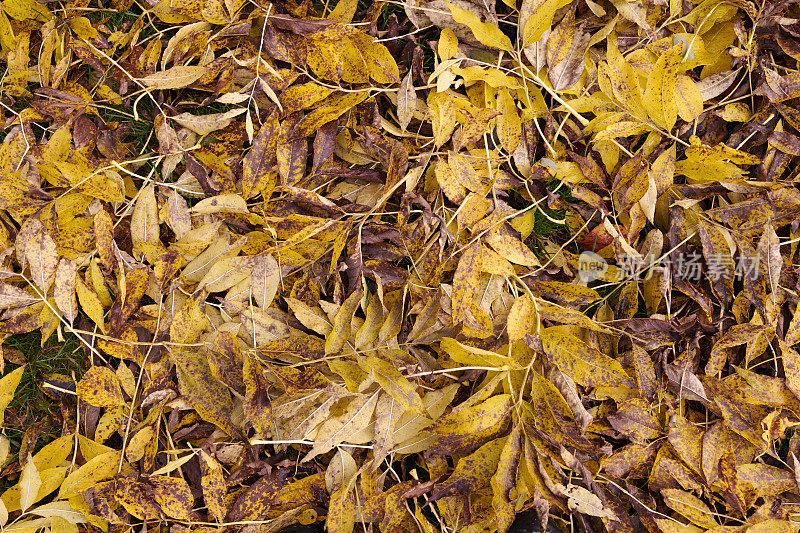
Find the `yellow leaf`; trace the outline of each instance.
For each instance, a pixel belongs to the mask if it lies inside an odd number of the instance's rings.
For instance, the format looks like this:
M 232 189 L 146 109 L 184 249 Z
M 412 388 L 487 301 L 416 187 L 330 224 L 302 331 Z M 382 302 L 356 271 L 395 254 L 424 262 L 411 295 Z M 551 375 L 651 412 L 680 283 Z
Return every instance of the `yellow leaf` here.
M 675 91 L 678 116 L 686 122 L 690 122 L 699 117 L 703 110 L 703 98 L 697 86 L 693 80 L 687 76 L 683 75 L 679 75 L 676 80 L 676 87 Z
M 399 123 L 402 131 L 405 131 L 413 116 L 417 106 L 417 96 L 413 85 L 412 72 L 410 72 L 404 77 L 398 90 L 397 99 L 397 114 Z
M 352 485 L 348 483 L 344 483 L 334 490 L 330 497 L 330 501 L 326 521 L 327 530 L 331 533 L 353 533 L 355 525 L 356 502 L 352 489 Z
M 677 489 L 662 489 L 662 496 L 666 505 L 699 526 L 710 529 L 717 527 L 719 525 L 713 517 L 711 509 L 699 498 L 690 493 Z
M 315 332 L 321 335 L 326 335 L 330 334 L 333 328 L 321 308 L 317 307 L 312 307 L 301 300 L 289 297 L 285 299 L 294 316 L 306 327 Z
M 33 457 L 34 462 L 39 472 L 59 466 L 65 460 L 69 457 L 72 451 L 74 440 L 73 435 L 65 435 L 43 446 Z
M 227 506 L 225 500 L 227 489 L 221 465 L 213 458 L 201 449 L 201 459 L 200 463 L 202 476 L 201 483 L 205 502 L 212 515 L 217 521 L 222 522 L 227 512 Z
M 493 495 L 492 506 L 497 516 L 498 531 L 504 533 L 508 531 L 514 521 L 516 515 L 515 508 L 515 503 L 511 498 L 511 491 L 517 487 L 517 472 L 522 450 L 522 441 L 521 436 L 522 424 L 517 424 L 506 440 L 499 457 L 497 469 L 491 479 L 491 483 Z
M 448 157 L 448 164 L 456 179 L 466 188 L 481 195 L 486 193 L 489 188 L 489 184 L 479 176 L 471 162 L 471 158 L 463 154 L 453 152 L 449 152 Z
M 580 79 L 584 70 L 584 57 L 590 41 L 590 35 L 583 31 L 581 27 L 575 24 L 575 9 L 573 6 L 547 39 L 546 52 L 548 67 L 548 77 L 556 91 L 561 91 L 572 88 Z
M 69 20 L 70 29 L 80 38 L 86 40 L 92 40 L 99 39 L 100 35 L 97 29 L 94 27 L 89 19 L 85 17 L 74 17 Z
M 669 131 L 674 126 L 678 116 L 678 108 L 676 100 L 676 87 L 679 67 L 682 54 L 682 45 L 677 45 L 664 52 L 658 59 L 649 76 L 644 94 L 644 104 L 650 118 L 659 127 Z
M 673 144 L 670 148 L 666 149 L 656 158 L 651 167 L 650 174 L 656 184 L 657 190 L 657 195 L 661 195 L 665 191 L 672 186 L 674 178 L 676 154 L 676 146 Z
M 169 517 L 179 520 L 192 520 L 191 514 L 194 502 L 194 497 L 190 488 L 186 481 L 181 478 L 152 475 L 148 477 L 148 481 L 153 487 L 153 496 L 163 513 Z
M 485 246 L 481 246 L 481 270 L 486 273 L 507 276 L 512 276 L 516 273 L 513 266 L 507 259 L 491 249 Z
M 458 323 L 466 312 L 470 310 L 474 299 L 477 295 L 480 272 L 481 253 L 480 246 L 476 243 L 466 249 L 462 254 L 453 277 L 453 292 L 451 297 L 452 305 L 452 319 L 454 324 Z
M 438 53 L 441 61 L 446 61 L 454 57 L 458 49 L 458 39 L 452 29 L 445 27 L 442 29 L 438 44 Z
M 113 434 L 117 432 L 123 427 L 122 425 L 126 420 L 122 406 L 116 408 L 108 408 L 99 420 L 96 428 L 94 438 L 97 442 L 104 442 L 110 438 Z
M 207 72 L 207 68 L 202 66 L 176 66 L 169 69 L 157 72 L 148 76 L 138 79 L 142 84 L 150 88 L 167 90 L 187 87 L 198 80 Z
M 520 9 L 519 26 L 520 36 L 524 47 L 531 45 L 540 39 L 546 30 L 550 29 L 555 14 L 557 10 L 570 3 L 570 0 L 524 0 Z
M 749 106 L 745 103 L 741 102 L 733 102 L 735 103 L 726 104 L 722 110 L 716 112 L 717 115 L 724 120 L 730 122 L 746 122 L 753 116 Z
M 2 426 L 3 419 L 5 410 L 11 402 L 16 389 L 20 382 L 25 369 L 24 365 L 3 376 L 0 380 L 0 426 Z
M 19 21 L 32 20 L 40 22 L 44 22 L 52 18 L 52 14 L 46 6 L 34 0 L 3 0 L 2 5 L 2 9 L 12 18 Z
M 543 342 L 545 352 L 559 368 L 581 385 L 592 386 L 602 386 L 634 388 L 634 384 L 624 370 L 619 362 L 605 355 L 595 348 L 586 344 L 581 340 L 565 330 L 566 326 L 555 326 L 541 330 L 540 334 Z
M 601 64 L 599 79 L 601 87 L 606 96 L 614 98 L 620 102 L 624 108 L 632 112 L 633 116 L 644 118 L 646 114 L 643 99 L 643 93 L 639 81 L 639 76 L 633 67 L 622 55 L 617 46 L 616 36 L 612 34 L 607 38 L 607 64 Z M 608 86 L 604 86 L 605 75 L 609 81 Z
M 229 193 L 230 194 L 222 194 L 208 198 L 203 199 L 190 209 L 191 211 L 198 214 L 210 214 L 226 212 L 237 213 L 248 213 L 246 200 L 241 195 Z
M 441 349 L 449 356 L 451 360 L 466 366 L 474 366 L 495 367 L 499 369 L 510 364 L 511 360 L 507 357 L 494 352 L 463 344 L 452 338 L 446 337 L 441 340 L 440 345 Z
M 67 474 L 67 467 L 61 466 L 43 469 L 38 467 L 36 459 L 34 456 L 34 464 L 38 468 L 41 484 L 36 495 L 31 503 L 36 503 L 58 489 Z M 6 508 L 8 512 L 20 511 L 21 495 L 22 486 L 18 483 L 4 492 L 0 500 Z M 70 435 L 70 439 L 75 439 Z
M 350 339 L 352 318 L 360 303 L 364 291 L 360 287 L 344 301 L 334 317 L 333 326 L 331 333 L 327 335 L 325 345 L 325 355 L 332 354 L 341 351 L 345 344 Z
M 205 0 L 201 13 L 203 19 L 213 24 L 224 25 L 230 22 L 224 10 L 222 3 L 218 0 Z
M 208 135 L 211 132 L 225 128 L 232 123 L 234 118 L 246 112 L 247 108 L 240 108 L 221 113 L 216 113 L 204 115 L 194 115 L 187 113 L 182 113 L 171 118 L 179 124 L 189 129 L 202 136 Z
M 46 295 L 55 278 L 59 257 L 55 242 L 46 230 L 42 229 L 34 235 L 25 248 L 25 255 L 30 267 L 32 280 L 45 296 Z
M 313 82 L 309 83 L 294 85 L 284 90 L 281 96 L 281 104 L 288 115 L 300 110 L 309 108 L 322 101 L 333 93 L 333 89 L 319 85 Z
M 5 436 L 0 436 L 0 465 L 5 465 L 8 458 L 9 453 L 10 449 L 10 442 Z M 2 386 L 2 382 L 0 382 L 0 386 Z M 0 420 L 0 426 L 2 423 Z
M 426 413 L 425 407 L 414 385 L 390 363 L 380 358 L 373 356 L 369 356 L 359 365 L 366 371 L 372 371 L 377 382 L 388 394 L 392 396 L 404 410 L 425 415 Z
M 445 93 L 441 93 L 434 91 L 430 91 L 427 102 L 428 107 L 431 114 L 431 119 L 435 145 L 439 147 L 449 140 L 453 133 L 456 123 L 456 116 L 455 107 L 449 95 Z
M 395 445 L 394 433 L 399 419 L 403 412 L 399 409 L 396 401 L 388 394 L 381 394 L 376 404 L 375 415 L 374 433 L 375 435 L 373 453 L 375 464 L 382 462 Z
M 340 448 L 332 459 L 328 468 L 325 473 L 325 481 L 327 490 L 331 493 L 336 489 L 344 484 L 348 484 L 358 472 L 358 467 L 352 455 L 346 451 Z
M 78 267 L 76 263 L 65 258 L 61 258 L 56 271 L 55 278 L 54 300 L 58 309 L 62 312 L 64 317 L 69 323 L 73 322 L 77 315 L 77 301 L 75 292 L 76 282 L 76 275 Z
M 610 125 L 597 133 L 594 138 L 596 142 L 612 140 L 621 137 L 627 137 L 643 133 L 651 129 L 647 125 L 640 122 L 632 121 L 621 121 Z
M 752 165 L 762 162 L 757 156 L 728 147 L 723 144 L 714 146 L 702 145 L 699 141 L 686 149 L 685 154 L 686 158 L 676 162 L 675 173 L 684 175 L 691 179 L 699 182 L 712 181 L 735 181 L 741 179 L 745 171 L 737 165 L 743 164 Z
M 496 230 L 488 233 L 485 238 L 486 242 L 500 255 L 513 263 L 525 266 L 537 266 L 540 264 L 538 259 L 534 253 L 521 241 L 517 238 L 509 228 L 504 225 Z
M 207 271 L 199 283 L 199 287 L 204 289 L 210 293 L 222 292 L 232 288 L 246 278 L 251 277 L 253 268 L 254 258 L 251 256 L 237 256 L 221 259 L 214 263 L 212 267 Z
M 63 520 L 72 525 L 84 523 L 88 522 L 83 513 L 73 508 L 69 502 L 53 502 L 41 505 L 30 511 L 32 514 L 45 517 L 49 517 L 54 520 L 59 519 Z
M 428 453 L 439 455 L 456 455 L 470 452 L 501 435 L 507 431 L 511 420 L 511 398 L 509 394 L 499 394 L 479 404 L 461 408 L 437 420 L 429 430 L 437 436 L 436 441 L 428 447 Z
M 465 495 L 491 484 L 492 474 L 496 473 L 499 460 L 505 443 L 505 439 L 496 439 L 485 444 L 474 452 L 459 460 L 452 474 L 446 481 L 436 484 L 431 497 L 435 500 L 448 496 Z
M 353 341 L 356 349 L 360 349 L 371 343 L 378 338 L 384 317 L 383 307 L 377 294 L 370 297 L 365 310 L 365 319 L 363 323 L 356 333 Z
M 604 506 L 599 497 L 583 487 L 571 485 L 564 490 L 568 498 L 567 502 L 569 509 L 576 512 L 593 516 L 609 518 L 614 520 L 618 520 L 613 512 L 608 508 Z
M 438 290 L 428 296 L 424 301 L 424 306 L 420 311 L 408 336 L 408 341 L 414 340 L 434 325 L 437 321 L 440 308 L 441 298 L 441 290 Z
M 513 48 L 510 40 L 495 24 L 481 22 L 477 15 L 464 10 L 450 3 L 445 1 L 450 10 L 454 20 L 458 23 L 463 24 L 469 27 L 475 37 L 483 44 L 490 47 L 512 52 Z
M 360 32 L 351 36 L 351 41 L 360 53 L 369 77 L 378 83 L 385 84 L 389 84 L 396 83 L 400 81 L 398 68 L 394 58 L 386 47 L 367 34 Z
M 464 203 L 459 209 L 456 216 L 459 228 L 471 228 L 476 224 L 485 219 L 487 214 L 491 208 L 491 201 L 485 198 L 483 194 L 470 193 Z
M 345 113 L 355 106 L 367 99 L 371 95 L 366 91 L 360 91 L 351 93 L 339 94 L 335 94 L 326 99 L 324 104 L 318 107 L 306 115 L 298 124 L 295 131 L 295 135 L 303 137 L 315 132 L 323 125 L 336 119 Z
M 61 485 L 58 495 L 58 499 L 65 498 L 89 488 L 99 482 L 109 478 L 117 474 L 117 469 L 120 458 L 120 453 L 115 451 L 111 451 L 100 454 L 88 461 L 82 466 L 69 474 Z M 132 469 L 128 468 L 123 468 L 123 472 L 128 472 Z
M 746 533 L 793 533 L 797 528 L 795 524 L 790 520 L 784 519 L 774 519 L 767 519 L 750 526 L 746 528 Z
M 38 469 L 36 467 L 30 454 L 29 455 L 25 466 L 23 469 L 19 484 L 20 486 L 20 510 L 24 512 L 34 503 L 39 492 L 42 482 Z
M 352 20 L 358 5 L 358 0 L 339 0 L 336 5 L 336 7 L 332 10 L 328 16 L 329 19 L 335 20 L 343 24 L 349 24 Z
M 101 331 L 105 332 L 104 315 L 103 307 L 96 293 L 87 287 L 81 276 L 76 276 L 76 293 L 81 307 L 91 319 L 97 324 Z
M 88 403 L 97 407 L 121 407 L 125 405 L 121 387 L 118 379 L 116 375 L 110 368 L 102 366 L 92 366 L 84 375 L 78 383 L 76 390 L 80 399 Z
M 466 196 L 466 190 L 462 184 L 457 180 L 448 162 L 440 158 L 437 161 L 434 171 L 436 180 L 445 196 L 451 201 L 458 204 L 464 200 Z
M 534 283 L 533 288 L 534 292 L 542 296 L 562 303 L 571 306 L 589 305 L 601 299 L 600 295 L 592 288 L 569 283 L 554 281 L 542 281 Z
M 378 392 L 368 395 L 364 394 L 353 399 L 339 416 L 330 417 L 325 420 L 316 435 L 314 448 L 303 458 L 303 462 L 307 462 L 317 456 L 328 452 L 338 445 L 345 442 L 351 442 L 353 435 L 368 427 L 373 416 L 378 397 Z
M 513 342 L 522 339 L 526 334 L 530 332 L 535 324 L 536 318 L 535 305 L 531 295 L 524 294 L 515 300 L 512 306 L 507 319 L 507 327 L 509 340 Z
M 268 116 L 262 125 L 242 163 L 243 167 L 242 178 L 242 195 L 248 199 L 262 193 L 267 196 L 275 186 L 275 172 L 270 170 L 274 159 L 274 151 L 277 144 L 277 134 L 280 128 L 278 120 L 278 110 Z
M 498 134 L 504 149 L 510 154 L 514 152 L 521 141 L 522 133 L 522 124 L 517 107 L 508 89 L 504 87 L 499 90 L 497 101 L 497 108 L 502 113 L 498 118 Z
M 239 434 L 240 428 L 232 421 L 232 413 L 234 406 L 230 393 L 227 388 L 222 387 L 212 374 L 207 356 L 195 349 L 187 348 L 174 350 L 173 355 L 176 367 L 179 389 L 181 394 L 203 419 L 217 425 L 229 435 L 233 437 Z
M 8 524 L 3 531 L 6 533 L 35 533 L 50 524 L 50 518 L 38 518 L 36 519 L 30 519 L 17 521 L 12 524 Z
M 278 143 L 276 152 L 278 172 L 284 185 L 295 186 L 302 179 L 305 174 L 308 154 L 308 142 L 304 139 L 296 139 Z
M 158 209 L 155 196 L 154 186 L 151 184 L 142 189 L 136 202 L 131 217 L 130 225 L 131 237 L 135 245 L 146 243 L 155 244 L 159 243 L 159 232 Z
M 26 307 L 41 300 L 42 299 L 15 286 L 6 284 L 0 284 L 0 309 L 4 309 L 20 307 Z
M 69 154 L 69 150 L 72 139 L 71 124 L 67 123 L 57 129 L 50 138 L 43 150 L 42 157 L 43 161 L 54 162 L 66 160 Z
M 144 456 L 146 447 L 150 442 L 154 434 L 154 427 L 148 425 L 135 433 L 129 440 L 125 449 L 125 455 L 128 462 L 133 463 L 139 460 Z

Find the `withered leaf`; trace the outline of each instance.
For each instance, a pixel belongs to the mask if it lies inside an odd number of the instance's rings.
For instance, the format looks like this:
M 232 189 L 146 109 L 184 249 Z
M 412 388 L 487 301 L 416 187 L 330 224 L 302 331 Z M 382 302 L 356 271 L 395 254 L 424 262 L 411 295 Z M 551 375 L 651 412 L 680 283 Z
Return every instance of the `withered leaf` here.
M 558 366 L 578 383 L 591 386 L 634 387 L 632 380 L 628 377 L 620 363 L 603 354 L 598 350 L 586 344 L 575 336 L 563 331 L 561 327 L 555 327 L 542 330 L 541 335 L 545 352 Z
M 471 490 L 485 486 L 490 483 L 490 473 L 496 471 L 506 439 L 495 439 L 483 445 L 474 452 L 459 460 L 452 475 L 445 481 L 435 485 L 431 498 L 435 500 L 448 496 L 464 494 Z
M 350 401 L 345 411 L 340 415 L 329 419 L 322 424 L 316 436 L 315 444 L 311 451 L 304 457 L 303 461 L 308 461 L 320 454 L 325 453 L 339 444 L 347 441 L 355 433 L 367 427 L 373 416 L 378 396 L 377 394 L 360 396 Z
M 478 279 L 480 275 L 480 262 L 481 260 L 480 249 L 478 245 L 473 245 L 466 250 L 459 261 L 453 280 L 453 289 L 452 302 L 453 310 L 452 314 L 454 323 L 460 321 L 465 313 L 470 310 L 474 299 L 477 295 L 478 285 Z
M 182 479 L 173 477 L 161 476 L 151 476 L 147 478 L 147 482 L 153 486 L 153 496 L 163 513 L 169 517 L 181 520 L 192 520 L 192 510 L 194 506 L 194 497 L 187 483 Z
M 507 432 L 511 417 L 510 395 L 502 394 L 493 397 L 477 405 L 455 411 L 435 421 L 434 425 L 429 429 L 436 437 L 435 441 L 428 449 L 428 453 L 439 455 L 454 455 L 474 450 L 485 443 L 502 435 Z
M 207 71 L 206 67 L 198 66 L 176 66 L 169 69 L 157 72 L 142 78 L 139 81 L 149 88 L 158 89 L 174 89 L 189 86 L 201 78 Z
M 97 407 L 116 407 L 125 405 L 121 387 L 118 379 L 113 371 L 106 367 L 100 366 L 96 366 L 89 369 L 84 375 L 77 385 L 77 395 L 84 401 Z

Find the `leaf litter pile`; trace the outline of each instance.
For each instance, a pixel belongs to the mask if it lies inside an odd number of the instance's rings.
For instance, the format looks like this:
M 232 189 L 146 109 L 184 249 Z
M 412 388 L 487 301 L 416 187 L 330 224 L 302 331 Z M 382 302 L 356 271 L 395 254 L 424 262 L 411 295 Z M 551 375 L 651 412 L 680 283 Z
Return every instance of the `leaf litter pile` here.
M 458 0 L 357 1 L 163 0 L 154 3 L 3 0 L 1 14 L 0 151 L 0 331 L 5 339 L 0 409 L 10 407 L 30 365 L 8 344 L 25 335 L 77 345 L 87 370 L 38 377 L 62 436 L 38 446 L 32 426 L 0 436 L 0 523 L 6 531 L 278 531 L 291 524 L 323 523 L 330 532 L 506 532 L 522 510 L 567 532 L 797 532 L 800 527 L 800 372 L 797 268 L 800 196 L 795 185 L 800 144 L 800 7 L 794 1 Z

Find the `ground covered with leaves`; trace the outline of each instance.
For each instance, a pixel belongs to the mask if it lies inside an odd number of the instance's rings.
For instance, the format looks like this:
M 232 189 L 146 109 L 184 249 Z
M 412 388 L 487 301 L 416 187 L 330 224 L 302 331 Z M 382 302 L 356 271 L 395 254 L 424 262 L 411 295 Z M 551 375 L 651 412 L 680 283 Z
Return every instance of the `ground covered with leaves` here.
M 64 1 L 3 0 L 0 12 L 0 332 L 3 337 L 0 386 L 0 525 L 8 532 L 279 530 L 291 524 L 324 523 L 330 532 L 507 532 L 518 513 L 528 511 L 566 532 L 797 532 L 800 528 L 800 378 L 798 286 L 800 111 L 800 7 L 794 1 L 460 0 L 357 1 L 161 0 Z

